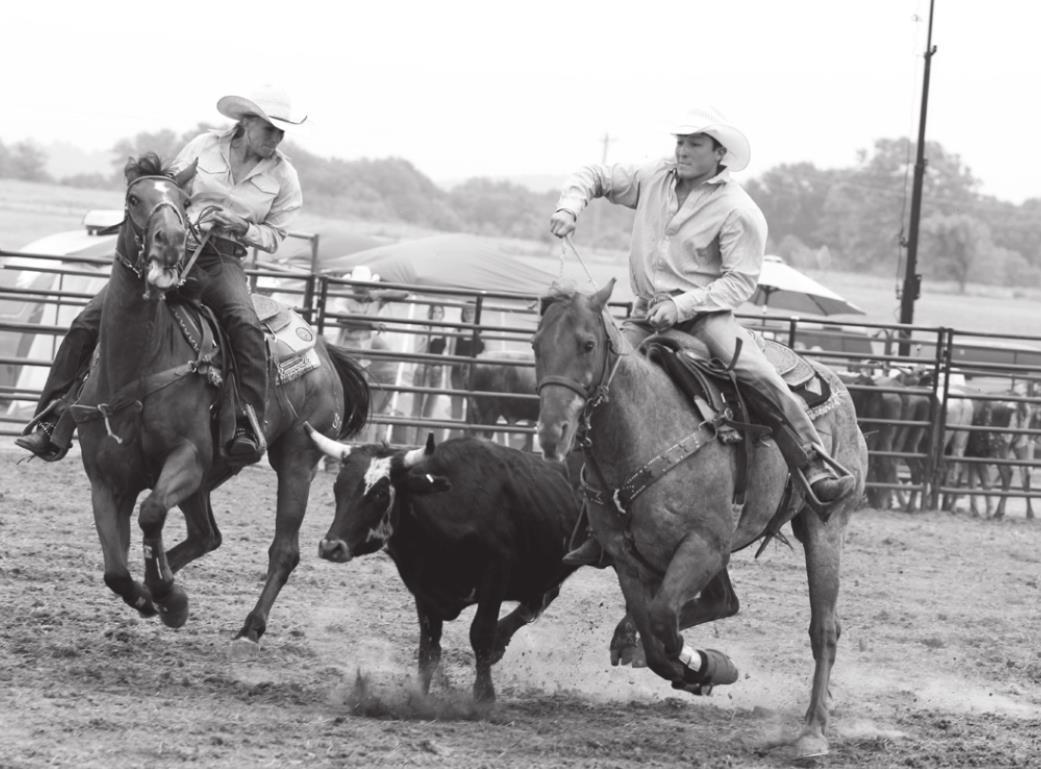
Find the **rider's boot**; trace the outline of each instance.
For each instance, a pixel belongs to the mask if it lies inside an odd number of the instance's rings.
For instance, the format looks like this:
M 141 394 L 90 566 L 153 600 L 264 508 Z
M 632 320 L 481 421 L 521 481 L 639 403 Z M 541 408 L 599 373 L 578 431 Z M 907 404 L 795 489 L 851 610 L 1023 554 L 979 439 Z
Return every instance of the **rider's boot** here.
M 610 558 L 593 536 L 591 531 L 586 531 L 587 538 L 579 545 L 564 555 L 562 561 L 565 565 L 577 567 L 589 565 L 599 569 L 607 567 L 611 563 Z
M 227 447 L 227 455 L 231 462 L 242 465 L 255 463 L 260 460 L 266 449 L 266 443 L 263 430 L 256 409 L 250 404 L 245 404 L 237 416 L 234 436 Z
M 834 506 L 849 496 L 856 487 L 856 481 L 852 474 L 833 459 L 820 447 L 814 446 L 809 453 L 810 462 L 799 470 L 803 475 L 808 493 L 807 500 L 823 521 L 827 521 Z
M 58 400 L 53 401 L 30 422 L 23 431 L 22 436 L 15 439 L 15 444 L 29 451 L 39 458 L 49 462 L 57 461 L 65 457 L 72 443 L 67 439 L 63 441 L 55 437 L 55 430 L 65 410 L 65 404 Z

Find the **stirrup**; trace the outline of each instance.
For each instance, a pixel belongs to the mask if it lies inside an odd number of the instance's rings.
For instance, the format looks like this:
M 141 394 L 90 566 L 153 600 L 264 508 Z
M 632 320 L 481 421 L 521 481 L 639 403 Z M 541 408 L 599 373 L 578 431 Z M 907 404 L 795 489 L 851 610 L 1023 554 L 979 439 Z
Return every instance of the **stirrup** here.
M 829 520 L 833 506 L 844 498 L 842 497 L 827 502 L 818 498 L 806 476 L 803 467 L 792 468 L 791 475 L 798 482 L 805 493 L 806 502 L 817 514 L 825 524 Z M 821 444 L 812 444 L 811 449 L 822 463 L 836 472 L 836 478 L 853 477 L 852 473 L 840 463 L 828 454 Z
M 57 410 L 58 406 L 63 402 L 58 398 L 52 400 L 37 414 L 31 419 L 22 431 L 22 435 L 28 435 L 34 431 L 47 417 Z M 58 420 L 54 419 L 55 424 L 47 431 L 48 435 L 52 434 Z

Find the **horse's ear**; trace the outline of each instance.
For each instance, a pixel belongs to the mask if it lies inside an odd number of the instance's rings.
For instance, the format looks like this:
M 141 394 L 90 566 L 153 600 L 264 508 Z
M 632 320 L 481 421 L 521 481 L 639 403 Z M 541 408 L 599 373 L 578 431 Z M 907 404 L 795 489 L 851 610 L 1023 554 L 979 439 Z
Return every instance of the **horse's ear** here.
M 180 171 L 173 177 L 175 182 L 180 188 L 184 189 L 193 178 L 196 175 L 198 163 L 198 157 L 191 164 Z
M 427 456 L 433 455 L 435 448 L 435 440 L 433 432 L 429 432 L 425 448 L 425 452 Z
M 590 303 L 594 309 L 599 312 L 605 307 L 613 291 L 616 280 L 615 278 L 611 278 L 604 287 L 591 296 Z
M 541 318 L 546 312 L 550 305 L 552 305 L 555 300 L 555 297 L 549 296 L 542 296 L 539 301 L 539 317 Z

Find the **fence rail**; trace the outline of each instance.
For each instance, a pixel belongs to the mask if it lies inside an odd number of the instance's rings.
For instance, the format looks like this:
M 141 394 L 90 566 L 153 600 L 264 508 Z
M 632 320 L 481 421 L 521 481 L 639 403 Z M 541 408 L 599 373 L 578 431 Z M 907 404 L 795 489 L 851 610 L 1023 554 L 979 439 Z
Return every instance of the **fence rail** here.
M 475 405 L 493 403 L 513 411 L 538 411 L 534 390 L 519 391 L 475 386 L 474 376 L 488 366 L 531 373 L 530 338 L 537 324 L 538 296 L 473 291 L 402 284 L 362 282 L 256 262 L 247 272 L 254 290 L 273 296 L 303 314 L 327 340 L 352 351 L 367 369 L 373 387 L 374 410 L 363 438 L 403 445 L 421 443 L 428 431 L 446 435 L 492 431 L 517 445 L 530 445 L 534 426 L 505 415 L 494 421 L 475 421 Z M 944 495 L 965 494 L 998 498 L 1033 496 L 1033 446 L 1041 437 L 1037 419 L 999 429 L 1003 440 L 1026 447 L 1014 456 L 946 456 L 952 433 L 995 433 L 993 426 L 946 423 L 953 402 L 969 397 L 974 404 L 999 403 L 1034 414 L 1041 413 L 1041 337 L 994 334 L 948 328 L 783 318 L 741 315 L 742 322 L 840 371 L 852 394 L 870 392 L 925 396 L 931 405 L 926 420 L 862 418 L 862 429 L 870 437 L 886 429 L 924 432 L 917 451 L 872 447 L 871 468 L 889 460 L 901 466 L 900 481 L 869 478 L 869 489 L 919 494 L 927 507 L 939 507 Z M 0 435 L 17 435 L 31 414 L 56 347 L 74 316 L 106 279 L 109 261 L 0 252 Z M 952 461 L 965 473 L 975 465 L 1020 472 L 1018 489 L 967 490 L 955 484 Z M 856 384 L 856 376 L 911 368 L 928 372 L 928 384 L 917 387 Z M 631 307 L 621 302 L 612 307 L 618 316 L 626 315 Z M 430 352 L 431 339 L 446 340 L 439 352 Z M 431 317 L 431 307 L 441 307 L 441 317 Z

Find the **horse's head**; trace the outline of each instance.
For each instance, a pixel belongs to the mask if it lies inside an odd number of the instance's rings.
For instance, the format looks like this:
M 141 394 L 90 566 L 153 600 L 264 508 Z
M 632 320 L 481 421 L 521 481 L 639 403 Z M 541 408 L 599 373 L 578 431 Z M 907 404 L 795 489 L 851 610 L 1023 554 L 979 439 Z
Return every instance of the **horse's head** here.
M 612 340 L 617 338 L 617 331 L 605 313 L 605 308 L 614 286 L 613 278 L 605 287 L 591 295 L 574 292 L 560 292 L 543 299 L 543 311 L 533 342 L 536 375 L 540 404 L 537 434 L 544 455 L 550 460 L 559 460 L 566 456 L 573 446 L 581 417 L 603 397 L 610 378 L 609 368 L 618 351 Z
M 179 284 L 182 280 L 181 269 L 185 257 L 188 228 L 186 209 L 189 198 L 184 188 L 195 174 L 196 163 L 174 176 L 168 173 L 154 153 L 147 153 L 139 159 L 130 159 L 125 168 L 126 187 L 124 228 L 129 228 L 133 243 L 123 242 L 123 262 L 145 280 L 148 285 L 164 291 Z

